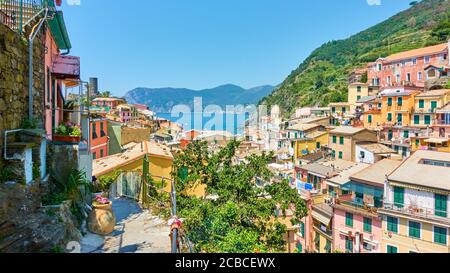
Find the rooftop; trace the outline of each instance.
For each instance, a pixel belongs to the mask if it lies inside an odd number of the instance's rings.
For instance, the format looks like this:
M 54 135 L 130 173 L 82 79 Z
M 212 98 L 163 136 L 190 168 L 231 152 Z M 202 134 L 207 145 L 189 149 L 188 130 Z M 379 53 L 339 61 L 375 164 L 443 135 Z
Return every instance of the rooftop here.
M 96 98 L 92 101 L 94 102 L 101 101 L 106 101 L 110 102 L 117 101 L 125 101 L 124 99 L 118 98 Z
M 450 89 L 441 89 L 437 90 L 433 90 L 424 92 L 423 93 L 416 96 L 416 98 L 436 97 L 440 97 L 446 95 L 446 94 L 450 94 Z
M 362 97 L 359 101 L 358 99 L 357 103 L 365 103 L 373 101 L 377 99 L 377 96 L 366 96 L 364 97 Z
M 421 186 L 438 189 L 450 190 L 450 153 L 429 151 L 417 151 L 400 165 L 400 166 L 389 175 L 389 180 L 391 181 Z M 423 160 L 431 160 L 431 161 L 443 163 L 447 167 L 423 164 Z
M 441 44 L 433 46 L 426 47 L 408 51 L 406 51 L 391 55 L 385 58 L 384 60 L 388 62 L 400 61 L 401 60 L 410 58 L 419 57 L 436 54 L 446 51 L 448 47 L 447 43 L 444 44 Z
M 151 156 L 161 157 L 168 159 L 173 159 L 173 156 L 168 147 L 154 142 L 145 141 L 134 145 L 133 144 L 127 145 L 128 149 L 123 153 L 118 154 L 106 157 L 99 159 L 93 161 L 93 176 L 100 176 L 108 173 L 114 170 L 127 165 L 133 162 L 142 158 L 147 154 Z
M 301 131 L 308 131 L 317 128 L 318 128 L 322 125 L 314 124 L 310 124 L 298 123 L 300 124 L 296 124 L 288 128 L 288 130 Z
M 337 134 L 354 135 L 360 133 L 366 130 L 365 128 L 357 128 L 349 126 L 341 126 L 336 128 L 329 133 L 333 134 Z
M 366 143 L 362 143 L 356 144 L 366 150 L 375 154 L 391 154 L 396 153 L 396 151 L 384 145 L 379 143 L 367 142 Z
M 386 175 L 390 174 L 393 171 L 398 167 L 399 167 L 402 162 L 388 159 L 385 159 L 374 164 L 351 176 L 350 179 L 357 182 L 367 182 L 381 186 L 384 186 L 386 179 Z
M 350 177 L 363 170 L 370 166 L 371 165 L 367 164 L 358 163 L 346 169 L 341 172 L 336 176 L 329 179 L 327 180 L 330 182 L 337 185 L 342 186 L 351 181 Z

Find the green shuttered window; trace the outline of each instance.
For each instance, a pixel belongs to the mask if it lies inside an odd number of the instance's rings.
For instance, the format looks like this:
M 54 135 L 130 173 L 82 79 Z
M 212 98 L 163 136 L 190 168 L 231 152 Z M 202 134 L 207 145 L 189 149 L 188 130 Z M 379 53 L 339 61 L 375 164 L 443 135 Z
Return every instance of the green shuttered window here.
M 387 228 L 388 232 L 398 233 L 398 219 L 393 217 L 387 217 Z
M 409 237 L 419 239 L 421 238 L 421 224 L 417 222 L 411 221 L 409 223 Z
M 349 213 L 346 213 L 346 226 L 351 227 L 353 227 L 353 214 Z

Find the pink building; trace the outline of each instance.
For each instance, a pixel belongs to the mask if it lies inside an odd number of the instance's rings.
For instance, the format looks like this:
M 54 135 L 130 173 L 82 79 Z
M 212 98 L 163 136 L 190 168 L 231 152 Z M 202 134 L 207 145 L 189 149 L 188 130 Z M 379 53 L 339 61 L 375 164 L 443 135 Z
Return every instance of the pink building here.
M 127 102 L 123 99 L 115 98 L 97 98 L 92 101 L 92 105 L 99 107 L 106 108 L 107 108 L 110 110 L 116 109 L 119 105 L 125 104 Z
M 382 220 L 379 216 L 377 210 L 382 207 L 384 194 L 384 187 L 386 176 L 400 165 L 402 161 L 383 160 L 354 174 L 349 178 L 350 182 L 342 184 L 341 191 L 333 202 L 333 234 L 334 250 L 349 253 L 378 253 L 382 252 L 381 248 L 382 234 Z
M 448 59 L 449 48 L 448 44 L 440 44 L 437 45 L 399 53 L 383 58 L 378 59 L 377 61 L 368 65 L 368 82 L 374 86 L 378 86 L 385 87 L 411 85 L 421 87 L 425 87 L 425 83 L 429 77 L 426 72 L 426 68 L 431 66 L 438 67 L 449 66 L 449 57 Z
M 438 110 L 437 111 L 437 119 L 436 123 L 433 127 L 433 133 L 435 137 L 444 138 L 449 138 L 450 140 L 450 104 L 449 104 L 444 107 Z
M 54 129 L 64 121 L 64 115 L 63 110 L 64 104 L 63 89 L 68 86 L 78 85 L 80 74 L 80 58 L 78 57 L 63 55 L 70 51 L 71 45 L 67 33 L 61 11 L 57 11 L 53 19 L 49 21 L 46 31 L 45 40 L 46 51 L 44 64 L 45 74 L 45 93 L 44 97 L 45 103 L 45 127 L 49 139 L 51 140 L 53 135 Z

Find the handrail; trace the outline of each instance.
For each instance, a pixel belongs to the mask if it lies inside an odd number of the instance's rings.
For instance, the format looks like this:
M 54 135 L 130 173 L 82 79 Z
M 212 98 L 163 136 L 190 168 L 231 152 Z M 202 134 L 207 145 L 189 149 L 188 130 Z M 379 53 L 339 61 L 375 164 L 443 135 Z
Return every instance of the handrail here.
M 22 34 L 25 27 L 31 23 L 35 18 L 41 15 L 43 10 L 47 8 L 54 10 L 54 4 L 52 5 L 50 1 L 55 1 L 53 0 L 0 0 L 0 23 L 4 24 L 13 30 Z

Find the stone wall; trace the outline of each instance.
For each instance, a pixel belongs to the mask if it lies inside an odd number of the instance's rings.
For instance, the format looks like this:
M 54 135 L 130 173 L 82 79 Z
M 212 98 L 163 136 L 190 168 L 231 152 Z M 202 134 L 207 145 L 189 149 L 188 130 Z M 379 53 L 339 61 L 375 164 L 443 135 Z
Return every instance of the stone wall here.
M 28 116 L 28 89 L 29 84 L 28 69 L 28 42 L 26 38 L 28 35 L 21 36 L 4 25 L 0 23 L 0 138 L 1 136 L 0 148 L 3 152 L 3 138 L 5 130 L 20 129 L 24 121 Z M 37 36 L 34 42 L 34 95 L 34 114 L 41 124 L 43 119 L 45 79 L 44 68 L 45 52 L 44 31 L 45 26 Z M 4 165 L 3 156 L 0 156 L 0 168 Z

